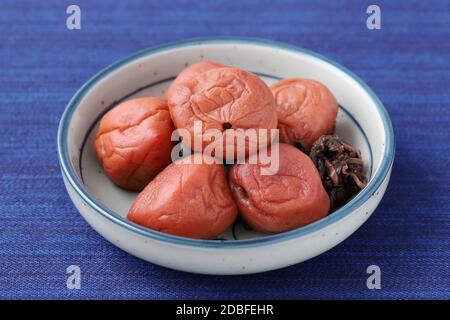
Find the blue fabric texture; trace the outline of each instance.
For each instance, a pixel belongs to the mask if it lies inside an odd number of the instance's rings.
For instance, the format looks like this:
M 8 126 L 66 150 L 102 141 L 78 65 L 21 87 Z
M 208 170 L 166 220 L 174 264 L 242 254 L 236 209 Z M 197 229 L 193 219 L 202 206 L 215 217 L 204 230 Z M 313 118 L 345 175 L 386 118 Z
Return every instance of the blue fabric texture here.
M 381 8 L 381 30 L 367 30 L 366 25 L 368 1 L 180 1 L 26 1 L 2 0 L 0 4 L 0 279 L 0 298 L 114 299 L 251 298 L 275 299 L 288 298 L 325 299 L 450 299 L 450 293 L 450 85 L 450 3 L 446 1 L 375 1 Z M 203 276 L 174 271 L 145 262 L 125 253 L 102 238 L 79 215 L 65 191 L 57 159 L 56 136 L 58 122 L 69 99 L 82 84 L 101 68 L 135 51 L 165 42 L 201 36 L 220 36 L 225 35 L 257 37 L 281 41 L 316 51 L 348 67 L 369 84 L 384 103 L 392 119 L 396 137 L 396 158 L 389 187 L 380 205 L 371 218 L 353 235 L 335 248 L 309 261 L 283 269 L 249 276 Z M 66 29 L 66 7 L 73 2 L 81 7 L 82 30 Z M 81 290 L 66 289 L 66 268 L 72 264 L 80 266 L 82 271 Z M 378 265 L 381 269 L 381 290 L 369 290 L 366 285 L 368 265 Z

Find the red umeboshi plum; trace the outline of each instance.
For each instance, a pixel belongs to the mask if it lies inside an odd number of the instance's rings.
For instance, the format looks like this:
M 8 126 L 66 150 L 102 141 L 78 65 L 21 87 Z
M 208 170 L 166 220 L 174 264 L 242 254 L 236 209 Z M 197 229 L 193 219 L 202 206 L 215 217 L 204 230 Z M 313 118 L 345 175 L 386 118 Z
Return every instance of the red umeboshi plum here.
M 257 76 L 251 73 L 237 68 L 225 67 L 209 70 L 181 83 L 175 94 L 171 96 L 168 102 L 170 112 L 176 128 L 186 130 L 191 138 L 188 146 L 197 151 L 204 151 L 212 141 L 206 138 L 209 132 L 216 131 L 221 135 L 216 141 L 223 141 L 223 154 L 213 154 L 216 156 L 229 159 L 236 157 L 236 152 L 232 153 L 230 157 L 226 157 L 228 147 L 236 151 L 236 140 L 230 138 L 238 132 L 248 129 L 267 129 L 270 134 L 270 129 L 275 129 L 277 125 L 277 114 L 272 93 L 269 87 Z M 264 140 L 258 138 L 250 141 L 246 140 L 246 156 L 250 145 L 254 145 L 256 150 L 270 144 L 271 138 Z M 196 123 L 200 123 L 200 132 L 193 129 Z M 200 141 L 200 146 L 195 146 L 194 140 Z
M 280 142 L 291 144 L 299 144 L 303 147 L 309 149 L 320 136 L 333 133 L 335 126 L 335 122 L 338 110 L 338 105 L 336 99 L 328 88 L 320 82 L 314 80 L 297 78 L 292 78 L 279 81 L 271 86 L 277 109 L 278 117 L 278 123 Z
M 174 235 L 199 239 L 212 239 L 225 231 L 234 221 L 237 215 L 237 208 L 232 198 L 227 182 L 224 166 L 221 164 L 207 163 L 202 159 L 203 155 L 197 153 L 172 163 L 159 174 L 155 179 L 151 181 L 135 200 L 128 213 L 127 218 L 136 223 L 154 230 Z
M 271 175 L 261 175 L 262 164 L 254 159 L 257 155 L 251 156 L 245 164 L 234 164 L 229 171 L 229 183 L 233 197 L 244 220 L 253 228 L 259 231 L 273 233 L 288 231 L 309 224 L 326 216 L 329 210 L 330 202 L 327 194 L 323 186 L 318 172 L 310 158 L 295 147 L 287 144 L 279 143 L 279 162 L 278 173 Z
M 221 67 L 225 67 L 225 65 L 219 63 L 214 61 L 208 60 L 204 60 L 190 65 L 181 71 L 175 79 L 170 85 L 167 89 L 165 93 L 165 98 L 168 99 L 173 95 L 176 89 L 181 83 L 185 81 L 193 78 L 197 75 L 215 68 Z
M 106 113 L 101 119 L 94 143 L 94 148 L 98 159 L 110 179 L 119 186 L 131 190 L 142 190 L 152 179 L 156 175 L 171 162 L 171 152 L 173 145 L 171 138 L 174 127 L 168 109 L 166 100 L 158 98 L 138 98 L 125 101 Z

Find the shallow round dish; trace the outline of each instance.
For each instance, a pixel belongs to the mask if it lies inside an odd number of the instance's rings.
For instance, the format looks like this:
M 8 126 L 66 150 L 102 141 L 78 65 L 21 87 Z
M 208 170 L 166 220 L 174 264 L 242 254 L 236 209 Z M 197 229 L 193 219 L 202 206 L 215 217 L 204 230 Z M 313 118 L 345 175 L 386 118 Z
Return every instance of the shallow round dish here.
M 240 274 L 253 273 L 276 269 L 304 261 L 318 255 L 335 246 L 349 236 L 368 219 L 382 198 L 388 183 L 394 157 L 394 139 L 391 121 L 381 102 L 367 85 L 350 71 L 336 63 L 316 53 L 289 45 L 265 40 L 241 38 L 207 38 L 165 44 L 136 53 L 105 68 L 83 85 L 70 101 L 62 117 L 58 132 L 58 154 L 65 186 L 75 206 L 87 222 L 98 232 L 113 244 L 135 256 L 169 268 L 191 272 L 209 274 Z M 260 234 L 247 229 L 239 221 L 216 240 L 197 240 L 169 235 L 145 228 L 126 220 L 126 214 L 136 194 L 118 188 L 109 181 L 95 157 L 92 147 L 92 140 L 101 115 L 121 101 L 138 96 L 162 96 L 164 91 L 180 70 L 190 64 L 205 59 L 210 59 L 256 73 L 269 84 L 283 78 L 301 77 L 319 80 L 330 88 L 340 105 L 336 126 L 337 133 L 345 140 L 354 145 L 362 152 L 366 174 L 370 179 L 367 186 L 346 205 L 325 218 L 307 226 L 287 232 L 273 235 Z

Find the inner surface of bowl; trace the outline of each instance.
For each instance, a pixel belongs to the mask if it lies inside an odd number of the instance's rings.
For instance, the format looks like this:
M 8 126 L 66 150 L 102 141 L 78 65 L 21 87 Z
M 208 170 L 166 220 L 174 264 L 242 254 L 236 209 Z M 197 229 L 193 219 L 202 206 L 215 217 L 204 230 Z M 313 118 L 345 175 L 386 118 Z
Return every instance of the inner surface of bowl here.
M 340 106 L 336 124 L 336 133 L 346 141 L 360 150 L 365 164 L 365 175 L 372 179 L 379 169 L 386 152 L 386 134 L 383 122 L 373 96 L 354 78 L 336 66 L 309 52 L 265 45 L 260 43 L 228 41 L 199 41 L 151 49 L 128 58 L 106 69 L 93 78 L 77 95 L 77 100 L 70 102 L 76 105 L 71 116 L 66 118 L 68 130 L 65 145 L 71 165 L 80 183 L 88 194 L 105 207 L 125 219 L 128 210 L 137 194 L 117 187 L 106 176 L 96 158 L 92 146 L 98 123 L 102 115 L 120 102 L 132 98 L 146 96 L 162 96 L 164 91 L 177 74 L 188 65 L 201 60 L 208 59 L 247 70 L 257 74 L 269 85 L 283 78 L 298 77 L 318 80 L 328 86 L 335 96 Z M 238 220 L 234 225 L 218 238 L 230 240 L 245 239 L 266 236 L 249 229 Z

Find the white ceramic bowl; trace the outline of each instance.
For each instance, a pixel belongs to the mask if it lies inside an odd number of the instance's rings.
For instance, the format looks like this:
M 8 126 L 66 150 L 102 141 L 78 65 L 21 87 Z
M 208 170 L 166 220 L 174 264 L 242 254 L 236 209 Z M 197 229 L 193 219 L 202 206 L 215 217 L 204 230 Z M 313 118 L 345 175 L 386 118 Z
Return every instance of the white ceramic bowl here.
M 68 192 L 77 209 L 91 226 L 113 244 L 135 256 L 166 267 L 190 272 L 210 274 L 238 274 L 253 273 L 276 269 L 307 260 L 335 246 L 349 236 L 368 219 L 382 198 L 388 183 L 394 156 L 394 139 L 392 126 L 388 114 L 380 101 L 365 83 L 347 69 L 311 51 L 272 41 L 240 38 L 219 38 L 190 40 L 167 44 L 139 52 L 113 64 L 101 71 L 92 78 L 77 92 L 68 105 L 61 119 L 58 134 L 58 152 L 63 178 Z M 305 227 L 275 235 L 258 234 L 237 223 L 217 240 L 197 240 L 168 235 L 142 227 L 127 220 L 125 216 L 136 194 L 118 188 L 109 181 L 95 157 L 92 147 L 92 138 L 95 134 L 96 125 L 103 114 L 119 102 L 136 96 L 161 96 L 172 79 L 187 65 L 204 59 L 209 59 L 248 70 L 257 74 L 270 84 L 282 78 L 301 77 L 319 80 L 330 88 L 341 106 L 338 116 L 336 130 L 342 138 L 361 150 L 365 164 L 366 175 L 370 178 L 368 185 L 346 205 L 323 219 Z

